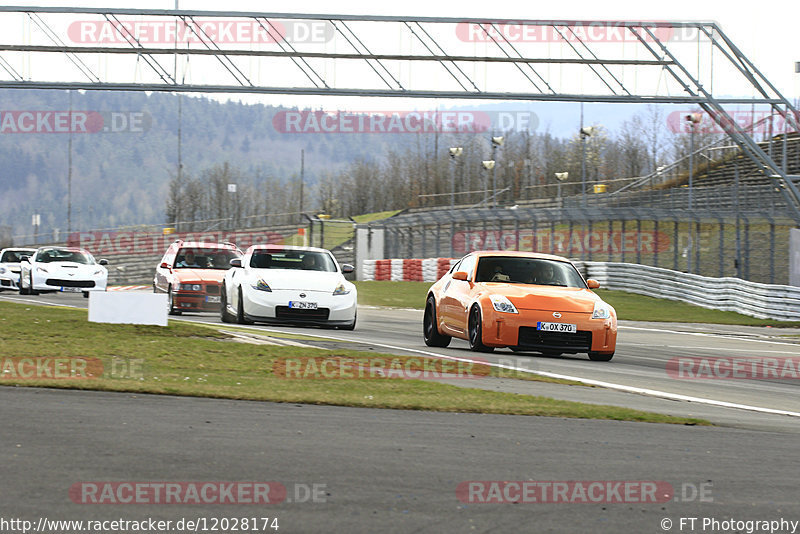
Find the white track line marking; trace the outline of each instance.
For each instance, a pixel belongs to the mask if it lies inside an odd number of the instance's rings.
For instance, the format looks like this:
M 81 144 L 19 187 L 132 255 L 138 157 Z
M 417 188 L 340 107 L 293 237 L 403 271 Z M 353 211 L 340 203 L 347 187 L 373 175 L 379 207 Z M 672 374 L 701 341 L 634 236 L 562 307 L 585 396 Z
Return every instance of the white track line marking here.
M 762 413 L 800 417 L 800 412 L 787 411 L 697 397 L 619 384 L 543 371 L 535 371 L 524 368 L 485 361 L 476 361 L 471 359 L 444 355 L 424 350 L 403 347 L 367 341 L 338 338 L 334 336 L 324 336 L 304 333 L 303 335 L 324 339 L 332 339 L 338 341 L 353 342 L 378 347 L 404 351 L 426 355 L 438 358 L 469 363 L 485 364 L 493 367 L 529 373 L 552 378 L 576 381 L 591 385 L 624 392 L 639 394 L 672 400 L 691 402 L 713 406 L 738 409 Z M 283 331 L 269 328 L 237 325 L 241 327 L 271 331 L 278 333 L 287 333 Z M 215 326 L 220 326 L 215 323 L 184 320 L 182 321 L 193 322 Z
M 748 342 L 762 343 L 784 345 L 797 347 L 797 343 L 792 343 L 780 341 L 774 341 L 757 339 L 721 334 L 715 334 L 699 332 L 683 332 L 671 330 L 648 327 L 636 327 L 619 325 L 618 328 L 621 329 L 647 331 L 659 332 L 682 335 L 688 335 L 706 337 L 714 337 L 729 340 Z

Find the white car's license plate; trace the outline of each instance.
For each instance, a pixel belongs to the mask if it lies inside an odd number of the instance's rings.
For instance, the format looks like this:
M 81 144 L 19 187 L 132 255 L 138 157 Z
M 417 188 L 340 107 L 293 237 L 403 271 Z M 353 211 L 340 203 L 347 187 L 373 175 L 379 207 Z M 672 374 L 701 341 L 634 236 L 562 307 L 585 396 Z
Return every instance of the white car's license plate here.
M 218 296 L 207 296 L 206 298 L 206 302 L 209 303 L 220 303 L 220 297 Z
M 577 325 L 575 324 L 558 323 L 544 322 L 537 322 L 537 330 L 543 331 L 554 332 L 577 333 Z
M 67 292 L 78 293 L 82 291 L 82 289 L 77 287 L 62 287 L 61 290 L 63 292 Z
M 289 301 L 289 308 L 296 309 L 309 309 L 313 310 L 317 309 L 317 302 L 295 301 Z

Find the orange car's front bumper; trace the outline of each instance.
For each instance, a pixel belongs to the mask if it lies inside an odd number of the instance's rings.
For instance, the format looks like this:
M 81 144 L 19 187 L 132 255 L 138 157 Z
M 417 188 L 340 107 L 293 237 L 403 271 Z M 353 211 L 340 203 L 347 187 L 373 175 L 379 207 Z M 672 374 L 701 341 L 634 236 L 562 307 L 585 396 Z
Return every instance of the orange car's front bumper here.
M 497 347 L 518 347 L 531 350 L 542 350 L 572 353 L 588 352 L 613 353 L 616 345 L 617 331 L 616 318 L 602 319 L 591 319 L 591 313 L 562 312 L 561 317 L 555 318 L 552 310 L 520 310 L 517 314 L 497 312 L 492 308 L 484 308 L 483 321 L 483 343 L 488 346 Z M 538 322 L 577 324 L 577 333 L 573 334 L 537 331 Z

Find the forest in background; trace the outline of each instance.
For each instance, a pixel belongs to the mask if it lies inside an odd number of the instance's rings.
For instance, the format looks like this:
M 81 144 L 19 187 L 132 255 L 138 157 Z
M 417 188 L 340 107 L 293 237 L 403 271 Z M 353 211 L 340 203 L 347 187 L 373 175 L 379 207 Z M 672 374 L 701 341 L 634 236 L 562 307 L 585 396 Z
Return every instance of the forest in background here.
M 552 128 L 546 103 L 537 104 L 541 119 L 535 129 L 461 134 L 436 133 L 408 134 L 349 133 L 340 135 L 280 133 L 273 122 L 275 115 L 295 108 L 215 100 L 203 97 L 131 92 L 71 92 L 0 90 L 2 121 L 19 112 L 97 111 L 111 130 L 92 133 L 16 133 L 0 121 L 0 227 L 17 242 L 30 241 L 32 214 L 40 214 L 40 241 L 50 241 L 56 231 L 63 237 L 69 226 L 72 231 L 225 219 L 246 222 L 264 214 L 293 214 L 300 210 L 300 151 L 305 151 L 303 210 L 345 217 L 373 211 L 448 204 L 453 170 L 459 191 L 485 190 L 488 176 L 479 163 L 492 157 L 490 135 L 504 135 L 505 143 L 496 153 L 498 189 L 509 188 L 498 200 L 506 202 L 555 194 L 553 173 L 569 171 L 571 180 L 580 178 L 581 146 L 579 135 Z M 600 181 L 642 175 L 688 149 L 688 136 L 672 134 L 666 127 L 666 108 L 633 106 L 627 119 L 609 108 L 601 121 L 586 120 L 597 128 L 586 144 L 587 178 Z M 453 167 L 447 151 L 452 145 L 465 148 Z M 71 214 L 68 218 L 69 146 L 71 137 Z M 134 128 L 114 121 L 135 115 L 142 120 Z M 270 217 L 270 223 L 292 222 L 296 215 Z M 458 197 L 458 204 L 481 199 L 481 193 Z M 179 121 L 182 171 L 177 173 Z M 227 189 L 230 183 L 238 184 L 235 195 Z M 490 109 L 497 104 L 471 108 Z

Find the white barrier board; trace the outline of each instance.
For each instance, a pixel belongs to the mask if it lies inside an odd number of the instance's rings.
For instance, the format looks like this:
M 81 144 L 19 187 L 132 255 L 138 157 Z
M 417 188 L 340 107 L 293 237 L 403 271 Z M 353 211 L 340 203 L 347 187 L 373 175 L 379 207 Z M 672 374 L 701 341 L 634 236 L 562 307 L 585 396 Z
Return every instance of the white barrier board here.
M 143 292 L 90 292 L 89 301 L 89 313 L 88 318 L 89 322 L 124 324 L 135 324 L 167 326 L 168 322 L 167 315 L 167 294 L 162 293 L 158 294 Z

